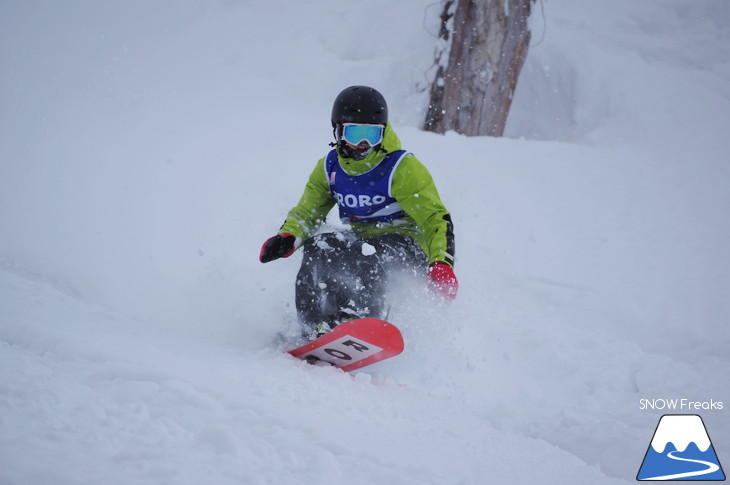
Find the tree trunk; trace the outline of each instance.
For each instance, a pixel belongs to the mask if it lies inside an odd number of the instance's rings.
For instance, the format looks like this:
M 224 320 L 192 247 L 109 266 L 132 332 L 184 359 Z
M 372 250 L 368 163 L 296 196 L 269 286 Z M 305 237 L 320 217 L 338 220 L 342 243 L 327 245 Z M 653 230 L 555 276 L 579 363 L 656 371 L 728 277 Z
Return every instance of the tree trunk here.
M 503 134 L 520 71 L 527 55 L 530 38 L 527 22 L 530 12 L 531 0 L 445 0 L 441 17 L 440 46 L 436 54 L 437 72 L 430 91 L 430 101 L 424 126 L 424 130 L 442 133 L 451 130 L 471 136 L 499 136 Z

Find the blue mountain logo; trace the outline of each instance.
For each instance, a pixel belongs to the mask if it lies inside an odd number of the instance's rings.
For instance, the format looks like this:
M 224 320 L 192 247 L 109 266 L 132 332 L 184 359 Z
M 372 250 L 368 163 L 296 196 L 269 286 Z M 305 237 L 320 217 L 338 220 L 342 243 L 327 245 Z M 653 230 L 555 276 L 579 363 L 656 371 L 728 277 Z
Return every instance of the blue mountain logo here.
M 723 481 L 726 477 L 715 452 L 703 421 L 699 415 L 663 415 L 659 422 L 640 469 L 637 475 L 637 480 L 642 481 L 694 480 Z

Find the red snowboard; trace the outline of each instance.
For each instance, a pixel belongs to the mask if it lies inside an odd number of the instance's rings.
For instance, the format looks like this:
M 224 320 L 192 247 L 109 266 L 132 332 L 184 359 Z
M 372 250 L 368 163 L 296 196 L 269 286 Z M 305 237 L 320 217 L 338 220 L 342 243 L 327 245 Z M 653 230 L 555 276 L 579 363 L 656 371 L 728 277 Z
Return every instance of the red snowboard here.
M 298 348 L 288 351 L 291 355 L 314 364 L 328 364 L 342 369 L 346 371 L 351 371 L 397 355 L 403 351 L 404 345 L 401 333 L 396 327 L 382 320 L 371 318 L 364 318 L 340 324 L 330 332 L 319 338 Z

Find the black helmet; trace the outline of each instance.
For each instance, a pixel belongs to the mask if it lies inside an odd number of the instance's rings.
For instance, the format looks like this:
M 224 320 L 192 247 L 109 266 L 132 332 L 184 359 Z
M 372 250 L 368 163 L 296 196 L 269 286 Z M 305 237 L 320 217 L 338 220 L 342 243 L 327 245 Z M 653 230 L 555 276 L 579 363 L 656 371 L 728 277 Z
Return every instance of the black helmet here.
M 387 124 L 388 120 L 388 111 L 386 101 L 380 92 L 373 88 L 365 86 L 356 85 L 346 88 L 337 96 L 332 109 L 331 121 L 333 127 L 340 123 Z

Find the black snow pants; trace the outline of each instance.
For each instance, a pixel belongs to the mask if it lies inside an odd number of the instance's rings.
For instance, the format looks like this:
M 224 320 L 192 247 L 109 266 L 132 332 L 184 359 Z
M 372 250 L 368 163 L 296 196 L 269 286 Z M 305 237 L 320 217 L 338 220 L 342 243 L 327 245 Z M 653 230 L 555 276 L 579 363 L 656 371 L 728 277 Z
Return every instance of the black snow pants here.
M 364 239 L 350 232 L 342 233 L 322 233 L 309 238 L 303 245 L 303 258 L 296 282 L 296 308 L 305 333 L 312 330 L 321 323 L 328 323 L 332 328 L 345 320 L 368 317 L 385 318 L 387 312 L 385 295 L 389 283 L 396 272 L 411 272 L 415 274 L 424 274 L 427 266 L 427 258 L 418 244 L 410 237 L 395 233 Z

